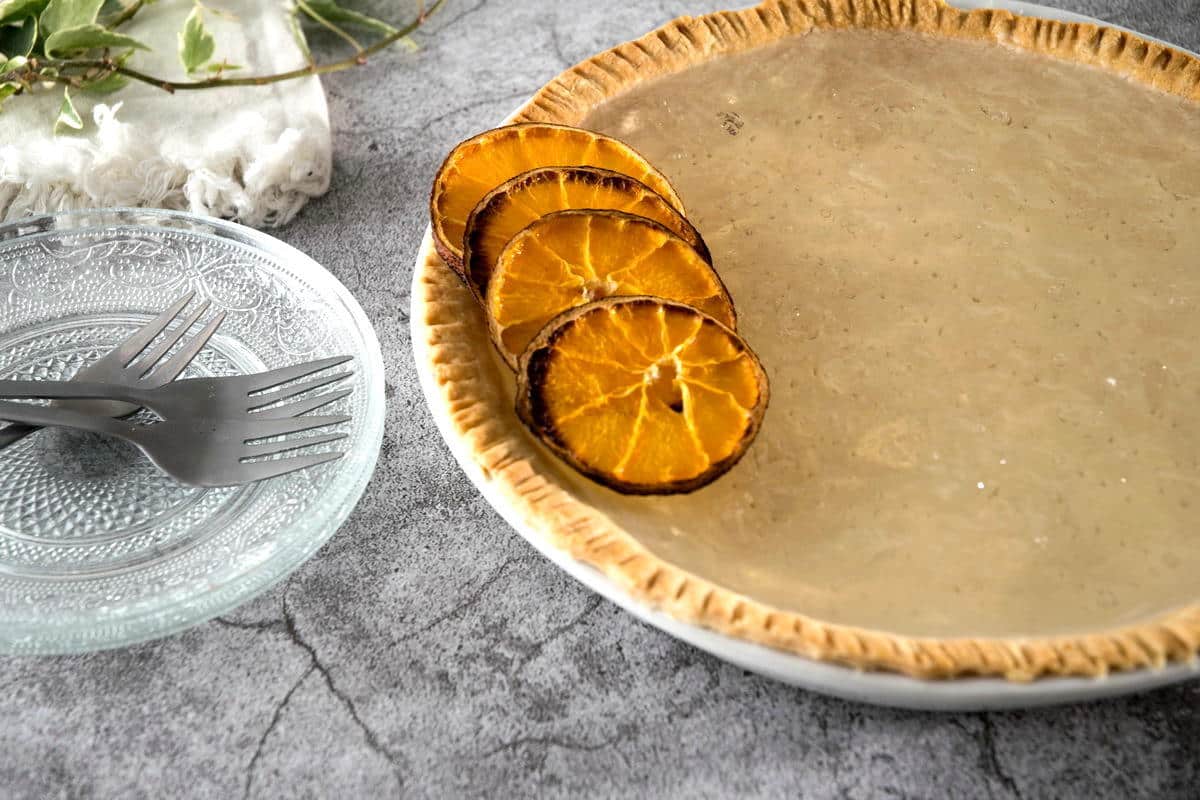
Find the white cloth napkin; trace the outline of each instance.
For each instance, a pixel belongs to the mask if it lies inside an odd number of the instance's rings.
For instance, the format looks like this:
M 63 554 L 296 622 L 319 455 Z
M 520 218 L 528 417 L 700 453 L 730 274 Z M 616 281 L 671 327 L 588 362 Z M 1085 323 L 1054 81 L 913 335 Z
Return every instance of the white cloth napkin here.
M 86 126 L 80 133 L 55 136 L 52 129 L 62 98 L 61 89 L 46 90 L 37 97 L 10 97 L 0 115 L 0 218 L 11 219 L 32 213 L 88 207 L 153 206 L 229 218 L 257 227 L 286 223 L 309 198 L 326 192 L 331 174 L 331 139 L 326 101 L 318 78 L 312 77 L 261 86 L 209 89 L 171 94 L 137 82 L 110 96 L 72 95 Z M 216 39 L 215 59 L 244 67 L 228 75 L 268 74 L 301 67 L 306 62 L 289 26 L 288 0 L 244 0 L 206 3 L 207 8 L 227 10 L 233 20 L 208 11 L 204 22 Z M 129 66 L 163 79 L 186 79 L 177 55 L 177 34 L 194 5 L 193 0 L 162 0 L 146 8 L 120 30 L 153 47 L 152 52 L 136 54 Z

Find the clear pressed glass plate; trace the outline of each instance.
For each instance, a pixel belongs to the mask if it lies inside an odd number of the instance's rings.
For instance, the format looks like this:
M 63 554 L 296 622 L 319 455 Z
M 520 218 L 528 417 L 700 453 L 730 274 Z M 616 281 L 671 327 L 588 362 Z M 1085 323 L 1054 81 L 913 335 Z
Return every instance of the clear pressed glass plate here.
M 39 217 L 0 227 L 0 378 L 69 379 L 79 368 L 109 351 L 173 300 L 192 290 L 228 317 L 184 377 L 246 373 L 339 354 L 353 355 L 354 374 L 344 385 L 355 390 L 328 410 L 353 416 L 343 428 L 350 438 L 329 446 L 348 451 L 341 460 L 250 486 L 205 490 L 183 486 L 159 472 L 135 447 L 120 441 L 63 430 L 42 430 L 0 453 L 0 652 L 23 654 L 75 652 L 116 646 L 164 635 L 212 617 L 251 598 L 299 566 L 333 534 L 358 501 L 374 468 L 382 436 L 384 409 L 382 360 L 376 335 L 355 299 L 333 276 L 302 253 L 266 235 L 234 224 L 163 211 L 115 210 L 66 213 Z

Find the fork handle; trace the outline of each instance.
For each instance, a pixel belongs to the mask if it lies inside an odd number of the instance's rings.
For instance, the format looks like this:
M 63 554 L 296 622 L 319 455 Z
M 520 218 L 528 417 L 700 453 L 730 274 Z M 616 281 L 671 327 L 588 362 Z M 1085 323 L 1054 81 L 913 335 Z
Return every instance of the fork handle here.
M 97 399 L 121 401 L 149 407 L 153 402 L 153 393 L 133 387 L 116 384 L 100 383 L 84 381 L 18 380 L 0 380 L 0 398 L 19 399 Z
M 1 451 L 40 429 L 40 426 L 29 425 L 18 423 L 12 423 L 0 429 L 0 451 Z
M 54 427 L 67 427 L 129 440 L 134 429 L 129 424 L 115 419 L 78 412 L 72 410 L 20 403 L 0 402 L 0 419 L 25 426 Z M 0 435 L 9 429 L 5 428 Z
M 0 380 L 0 398 L 32 399 L 108 399 L 131 402 L 139 406 L 146 405 L 142 392 L 132 387 L 81 381 L 34 381 Z M 38 430 L 40 426 L 14 422 L 0 429 L 0 452 Z

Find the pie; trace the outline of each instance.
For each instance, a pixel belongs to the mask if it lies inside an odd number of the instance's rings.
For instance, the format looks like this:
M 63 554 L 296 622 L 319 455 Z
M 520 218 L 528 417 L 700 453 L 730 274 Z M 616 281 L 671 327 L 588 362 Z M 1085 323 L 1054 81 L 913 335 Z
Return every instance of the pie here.
M 455 436 L 513 512 L 573 556 L 597 567 L 640 599 L 684 620 L 811 658 L 922 677 L 1094 675 L 1194 658 L 1200 645 L 1200 361 L 1194 355 L 1200 324 L 1200 59 L 1120 30 L 1016 16 L 1000 10 L 958 11 L 936 0 L 776 0 L 745 11 L 682 19 L 586 61 L 549 82 L 514 118 L 592 128 L 625 141 L 665 173 L 683 200 L 738 308 L 738 331 L 753 343 L 771 379 L 771 406 L 756 442 L 728 474 L 690 496 L 627 497 L 581 478 L 536 444 L 514 414 L 511 372 L 491 353 L 488 326 L 471 293 L 426 242 L 414 286 L 414 338 Z

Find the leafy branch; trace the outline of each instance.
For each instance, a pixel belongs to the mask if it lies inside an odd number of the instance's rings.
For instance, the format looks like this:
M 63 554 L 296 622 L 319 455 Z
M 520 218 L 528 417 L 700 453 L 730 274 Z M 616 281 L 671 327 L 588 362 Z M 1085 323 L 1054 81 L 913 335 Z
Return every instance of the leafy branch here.
M 205 24 L 205 14 L 226 14 L 196 1 L 178 35 L 178 56 L 189 77 L 204 72 L 209 76 L 177 81 L 148 74 L 128 64 L 138 50 L 150 50 L 146 44 L 116 30 L 157 0 L 0 0 L 0 108 L 6 99 L 58 86 L 63 87 L 63 101 L 54 130 L 83 128 L 83 123 L 73 104 L 71 90 L 98 93 L 114 92 L 135 80 L 169 92 L 240 86 L 258 86 L 314 75 L 327 74 L 366 64 L 370 57 L 397 43 L 413 44 L 410 37 L 446 0 L 422 1 L 414 18 L 401 28 L 342 6 L 338 0 L 294 0 L 289 22 L 308 64 L 304 67 L 272 74 L 233 77 L 227 74 L 243 67 L 216 58 L 216 40 Z M 336 61 L 317 64 L 307 46 L 304 26 L 323 29 L 346 42 L 353 54 Z M 365 43 L 350 30 L 370 35 L 374 40 Z

